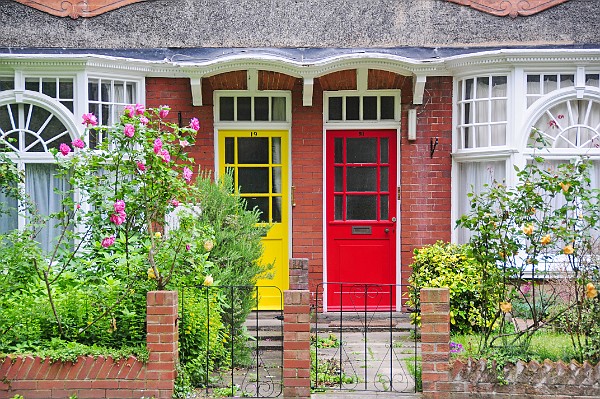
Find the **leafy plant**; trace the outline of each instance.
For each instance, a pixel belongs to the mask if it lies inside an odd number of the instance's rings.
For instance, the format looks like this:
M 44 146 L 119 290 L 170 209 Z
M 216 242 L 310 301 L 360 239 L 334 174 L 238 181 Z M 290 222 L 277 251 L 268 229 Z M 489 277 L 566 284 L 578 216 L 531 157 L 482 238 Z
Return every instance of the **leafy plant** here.
M 595 322 L 590 323 L 596 316 L 598 269 L 596 242 L 600 211 L 598 207 L 599 191 L 591 189 L 590 169 L 593 163 L 584 158 L 562 163 L 557 163 L 536 155 L 523 169 L 516 168 L 518 181 L 513 188 L 498 182 L 490 185 L 479 195 L 470 194 L 472 210 L 458 220 L 457 225 L 471 231 L 470 243 L 474 259 L 483 270 L 483 284 L 480 291 L 483 305 L 481 314 L 484 320 L 482 343 L 483 348 L 510 358 L 517 355 L 513 350 L 520 349 L 525 357 L 534 334 L 544 326 L 561 323 L 563 329 L 570 332 L 577 359 L 581 361 L 596 351 L 592 346 Z M 525 328 L 513 329 L 511 319 L 516 315 L 530 319 Z M 543 141 L 542 135 L 534 130 L 531 135 L 539 142 Z M 543 285 L 529 282 L 543 279 Z
M 415 287 L 449 287 L 450 293 L 450 308 L 452 331 L 466 333 L 479 329 L 484 326 L 485 321 L 483 312 L 484 302 L 482 297 L 484 269 L 481 263 L 474 261 L 469 246 L 444 243 L 441 241 L 414 251 L 414 260 L 411 266 L 413 271 L 408 282 Z M 418 308 L 420 304 L 418 289 L 409 291 L 409 306 Z M 420 316 L 416 313 L 412 313 L 413 320 L 420 325 Z

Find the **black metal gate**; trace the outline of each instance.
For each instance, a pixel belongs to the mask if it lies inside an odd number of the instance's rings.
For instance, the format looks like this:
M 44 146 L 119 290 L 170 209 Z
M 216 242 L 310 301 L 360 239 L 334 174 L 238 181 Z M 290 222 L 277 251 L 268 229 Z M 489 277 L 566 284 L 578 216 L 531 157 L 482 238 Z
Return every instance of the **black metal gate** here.
M 181 313 L 180 328 L 180 361 L 195 385 L 199 385 L 205 389 L 207 397 L 277 397 L 282 395 L 283 341 L 283 311 L 261 312 L 261 315 L 253 310 L 260 295 L 279 296 L 283 306 L 283 296 L 280 288 L 268 286 L 194 286 L 182 288 L 180 306 Z
M 396 309 L 388 303 L 382 303 L 380 310 L 371 304 L 377 303 L 377 297 L 387 298 L 399 296 L 403 305 L 413 287 L 406 285 L 339 283 L 323 283 L 318 285 L 314 306 L 315 311 L 313 331 L 311 337 L 311 386 L 313 390 L 326 390 L 330 389 L 355 391 L 416 392 L 421 390 L 421 367 L 419 333 L 415 325 L 410 323 L 410 315 L 414 310 L 401 306 Z M 322 312 L 324 295 L 333 292 L 343 293 L 346 303 L 341 309 L 333 312 Z M 348 301 L 348 292 L 352 292 L 352 298 Z

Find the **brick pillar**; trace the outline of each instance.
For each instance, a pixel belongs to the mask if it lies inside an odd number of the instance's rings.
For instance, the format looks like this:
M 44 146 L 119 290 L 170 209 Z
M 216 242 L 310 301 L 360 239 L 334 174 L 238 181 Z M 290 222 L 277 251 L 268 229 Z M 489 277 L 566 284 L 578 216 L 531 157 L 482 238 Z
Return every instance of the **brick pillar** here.
M 149 352 L 149 358 L 146 375 L 146 390 L 158 390 L 158 397 L 166 399 L 172 397 L 174 389 L 174 381 L 176 377 L 176 365 L 178 361 L 178 293 L 174 291 L 152 291 L 147 293 L 147 345 Z
M 290 290 L 308 290 L 308 258 L 291 258 L 289 261 L 289 282 Z
M 284 398 L 310 398 L 310 294 L 309 290 L 286 290 L 284 293 L 284 337 L 283 348 L 284 352 L 283 367 L 283 372 Z
M 449 292 L 448 288 L 425 288 L 420 290 L 421 322 L 421 340 L 423 394 L 424 398 L 439 399 L 444 399 L 449 397 L 447 392 L 449 364 L 450 320 Z

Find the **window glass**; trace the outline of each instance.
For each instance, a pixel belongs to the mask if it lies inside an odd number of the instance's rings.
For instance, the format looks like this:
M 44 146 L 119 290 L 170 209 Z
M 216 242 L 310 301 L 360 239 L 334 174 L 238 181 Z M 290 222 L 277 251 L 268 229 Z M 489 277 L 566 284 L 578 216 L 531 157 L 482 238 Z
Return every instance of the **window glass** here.
M 10 90 L 14 90 L 14 79 L 10 77 L 0 77 L 0 92 L 3 91 Z
M 485 161 L 481 162 L 460 162 L 458 165 L 458 189 L 459 197 L 457 206 L 458 210 L 458 218 L 470 210 L 470 205 L 468 193 L 480 194 L 484 190 L 486 185 L 489 185 L 495 182 L 500 183 L 504 182 L 506 175 L 506 161 Z M 458 234 L 460 243 L 464 243 L 468 241 L 469 237 L 469 232 L 464 229 L 459 229 Z
M 252 97 L 237 97 L 237 121 L 250 121 L 252 113 L 251 114 L 252 101 Z
M 219 100 L 219 119 L 222 121 L 234 121 L 234 97 L 221 97 Z
M 346 205 L 347 207 L 347 216 L 346 220 L 377 220 L 377 195 L 349 195 L 346 197 L 347 201 Z
M 330 97 L 329 100 L 329 120 L 335 121 L 336 120 L 342 120 L 342 107 L 343 97 Z
M 382 96 L 381 99 L 381 119 L 384 120 L 391 120 L 395 119 L 395 97 L 391 96 Z
M 269 97 L 254 97 L 254 121 L 269 121 Z
M 287 117 L 286 98 L 284 97 L 272 97 L 272 121 L 286 121 Z
M 364 96 L 363 99 L 363 120 L 378 120 L 378 113 L 377 102 L 378 98 L 374 96 Z
M 349 96 L 351 97 L 346 97 L 346 120 L 360 120 L 360 97 L 356 96 Z
M 460 81 L 458 91 L 464 94 L 464 100 L 458 100 L 458 121 L 457 128 L 459 149 L 474 148 L 482 148 L 506 145 L 506 130 L 508 115 L 508 77 L 501 75 L 494 75 L 471 78 Z
M 347 163 L 377 163 L 377 138 L 348 138 L 346 141 L 346 149 Z

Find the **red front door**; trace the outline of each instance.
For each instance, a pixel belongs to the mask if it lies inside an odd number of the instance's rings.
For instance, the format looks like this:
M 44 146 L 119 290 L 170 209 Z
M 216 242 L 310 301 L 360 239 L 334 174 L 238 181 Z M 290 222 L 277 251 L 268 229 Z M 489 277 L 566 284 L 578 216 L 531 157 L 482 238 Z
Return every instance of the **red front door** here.
M 327 178 L 326 187 L 327 209 L 327 306 L 329 310 L 350 309 L 389 310 L 395 308 L 395 287 L 378 285 L 396 283 L 396 130 L 353 130 L 349 131 L 327 131 L 326 158 Z M 373 284 L 364 286 L 358 284 Z

